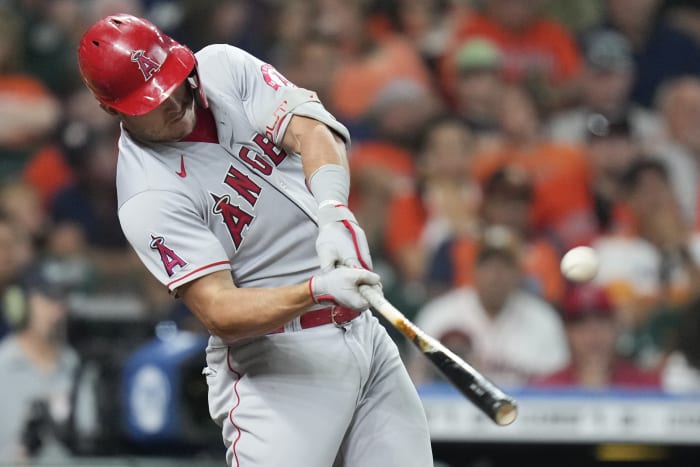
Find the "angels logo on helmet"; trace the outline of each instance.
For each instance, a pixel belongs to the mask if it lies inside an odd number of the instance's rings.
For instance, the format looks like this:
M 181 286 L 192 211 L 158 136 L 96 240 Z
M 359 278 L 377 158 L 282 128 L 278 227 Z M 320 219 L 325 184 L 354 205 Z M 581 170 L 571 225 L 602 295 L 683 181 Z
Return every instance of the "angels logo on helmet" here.
M 131 61 L 136 63 L 139 69 L 143 75 L 145 82 L 152 78 L 153 74 L 160 70 L 161 64 L 158 63 L 153 59 L 145 54 L 145 51 L 141 49 L 132 51 L 131 56 Z

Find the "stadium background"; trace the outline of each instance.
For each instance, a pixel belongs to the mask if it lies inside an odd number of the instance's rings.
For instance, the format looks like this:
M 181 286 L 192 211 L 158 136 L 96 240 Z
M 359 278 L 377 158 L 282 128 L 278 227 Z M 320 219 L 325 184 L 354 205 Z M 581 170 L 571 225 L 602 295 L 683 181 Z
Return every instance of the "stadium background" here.
M 0 334 L 5 344 L 25 330 L 25 320 L 6 298 L 26 266 L 50 267 L 53 279 L 70 288 L 65 318 L 43 318 L 53 339 L 34 348 L 76 358 L 42 363 L 51 368 L 64 363 L 69 368 L 40 390 L 9 360 L 0 357 L 0 399 L 6 419 L 0 423 L 0 436 L 18 437 L 23 460 L 40 465 L 222 465 L 223 451 L 218 431 L 207 416 L 205 383 L 201 373 L 206 334 L 190 314 L 145 272 L 119 232 L 113 183 L 118 129 L 82 86 L 76 66 L 76 43 L 89 24 L 110 13 L 125 12 L 145 16 L 195 51 L 210 43 L 232 43 L 268 61 L 295 84 L 317 91 L 328 108 L 351 129 L 352 207 L 367 233 L 387 295 L 396 305 L 518 397 L 522 416 L 511 428 L 494 427 L 418 361 L 401 337 L 392 331 L 425 401 L 434 441 L 436 464 L 455 467 L 533 464 L 655 461 L 662 465 L 690 465 L 697 457 L 700 434 L 700 237 L 698 233 L 698 165 L 700 161 L 700 8 L 691 0 L 0 0 L 0 288 L 4 295 Z M 522 290 L 535 299 L 533 308 L 553 310 L 560 340 L 525 325 L 509 332 L 522 354 L 544 342 L 534 360 L 519 365 L 495 325 L 466 333 L 458 313 L 445 325 L 435 301 L 460 288 L 485 300 Z M 618 379 L 582 378 L 564 385 L 549 361 L 557 354 L 574 358 L 572 326 L 595 307 L 615 344 L 609 350 L 635 370 Z M 558 260 L 569 247 L 582 244 L 596 246 L 602 265 L 594 287 L 607 298 L 587 303 L 558 272 Z M 14 450 L 0 465 L 14 465 Z

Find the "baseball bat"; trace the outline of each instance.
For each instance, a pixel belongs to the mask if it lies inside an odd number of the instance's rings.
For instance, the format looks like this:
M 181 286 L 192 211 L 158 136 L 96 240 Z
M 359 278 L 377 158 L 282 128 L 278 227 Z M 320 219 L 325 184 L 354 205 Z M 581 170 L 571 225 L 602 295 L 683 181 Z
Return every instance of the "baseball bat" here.
M 479 409 L 498 425 L 505 426 L 511 424 L 517 417 L 517 402 L 505 393 L 470 365 L 434 338 L 429 335 L 409 320 L 385 298 L 379 288 L 367 285 L 359 285 L 360 292 L 373 308 L 418 348 L 453 385 Z

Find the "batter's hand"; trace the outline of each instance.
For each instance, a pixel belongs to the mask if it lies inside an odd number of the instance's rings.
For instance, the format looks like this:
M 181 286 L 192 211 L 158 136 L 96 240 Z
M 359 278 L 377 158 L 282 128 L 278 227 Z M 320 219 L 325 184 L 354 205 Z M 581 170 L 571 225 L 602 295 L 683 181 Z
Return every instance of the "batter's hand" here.
M 371 271 L 372 265 L 368 243 L 364 231 L 358 224 L 353 214 L 345 205 L 329 202 L 320 206 L 319 211 L 319 232 L 316 242 L 316 248 L 320 261 L 322 270 L 327 271 L 339 266 L 345 266 L 353 268 L 363 268 Z
M 376 285 L 380 284 L 380 277 L 375 273 L 365 269 L 357 268 L 340 267 L 318 275 L 312 276 L 309 282 L 310 293 L 315 303 L 330 302 L 336 305 L 342 306 L 356 310 L 362 310 L 367 309 L 369 305 L 365 298 L 359 293 L 358 286 L 363 284 Z

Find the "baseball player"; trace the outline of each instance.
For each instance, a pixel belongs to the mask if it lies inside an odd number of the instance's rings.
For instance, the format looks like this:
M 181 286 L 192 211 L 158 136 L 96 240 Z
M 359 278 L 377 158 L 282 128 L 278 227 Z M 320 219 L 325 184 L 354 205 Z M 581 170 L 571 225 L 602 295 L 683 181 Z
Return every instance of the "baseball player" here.
M 296 87 L 272 67 L 236 47 L 211 44 L 195 54 L 145 20 L 127 15 L 114 15 L 96 22 L 82 37 L 77 55 L 83 80 L 105 110 L 122 121 L 117 178 L 119 219 L 127 238 L 147 268 L 204 323 L 212 335 L 206 352 L 210 415 L 221 426 L 228 466 L 430 466 L 432 461 L 427 423 L 422 407 L 393 342 L 367 308 L 367 302 L 358 292 L 358 284 L 379 285 L 379 277 L 373 272 L 365 235 L 346 205 L 349 187 L 346 156 L 349 132 L 326 111 L 314 92 Z

